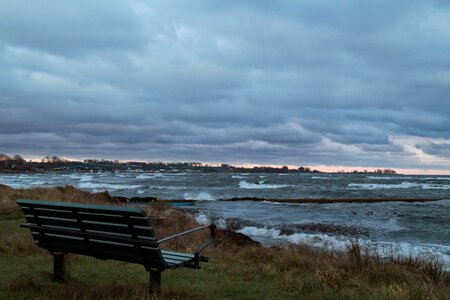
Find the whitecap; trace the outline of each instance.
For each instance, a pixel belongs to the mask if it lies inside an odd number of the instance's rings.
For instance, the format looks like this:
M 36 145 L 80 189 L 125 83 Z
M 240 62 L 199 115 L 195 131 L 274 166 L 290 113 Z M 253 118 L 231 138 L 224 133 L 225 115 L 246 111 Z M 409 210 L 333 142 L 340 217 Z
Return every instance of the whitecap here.
M 116 184 L 100 183 L 84 182 L 80 182 L 78 185 L 79 188 L 92 189 L 111 190 L 118 190 L 131 189 L 135 189 L 141 187 L 141 185 L 136 185 Z
M 414 177 L 410 176 L 402 176 L 390 175 L 392 176 L 386 175 L 381 175 L 377 176 L 366 176 L 364 177 L 368 179 L 379 180 L 389 180 L 406 179 L 414 179 Z
M 412 189 L 437 190 L 446 190 L 450 189 L 450 185 L 436 184 L 421 183 L 405 181 L 399 184 L 387 184 L 365 183 L 352 183 L 348 184 L 349 187 L 363 189 L 371 190 L 376 189 Z
M 160 173 L 143 173 L 145 174 L 140 174 L 136 176 L 136 179 L 149 179 L 165 177 L 165 175 Z
M 80 178 L 79 176 L 80 182 L 88 182 L 93 180 L 93 176 L 91 175 L 82 175 Z
M 199 223 L 201 225 L 209 225 L 211 223 L 211 219 L 206 215 L 201 213 L 197 215 L 196 218 L 197 223 Z
M 184 194 L 184 199 L 195 200 L 210 200 L 208 201 L 216 200 L 210 193 L 206 192 L 202 192 L 196 193 L 188 192 Z
M 239 186 L 240 188 L 245 189 L 275 189 L 287 187 L 292 187 L 292 185 L 276 184 L 266 184 L 262 181 L 261 181 L 258 183 L 249 183 L 246 181 L 240 181 Z
M 246 179 L 247 177 L 246 176 L 236 175 L 232 175 L 231 178 L 238 179 Z
M 225 230 L 223 229 L 228 229 L 229 225 L 228 227 L 228 222 L 224 219 L 219 219 L 214 222 L 216 226 L 220 229 Z
M 36 186 L 40 186 L 45 185 L 48 183 L 44 181 L 33 181 L 35 182 L 31 182 L 30 184 Z

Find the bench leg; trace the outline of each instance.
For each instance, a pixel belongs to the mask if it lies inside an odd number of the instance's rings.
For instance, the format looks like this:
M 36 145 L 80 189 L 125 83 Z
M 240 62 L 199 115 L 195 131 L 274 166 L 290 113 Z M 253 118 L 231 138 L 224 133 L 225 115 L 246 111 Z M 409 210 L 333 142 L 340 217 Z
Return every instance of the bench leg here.
M 54 262 L 53 279 L 54 280 L 58 282 L 64 282 L 65 280 L 65 275 L 64 258 L 64 254 L 62 253 L 53 253 Z
M 150 294 L 157 293 L 155 294 L 159 294 L 161 290 L 161 270 L 150 270 L 150 277 L 149 290 Z

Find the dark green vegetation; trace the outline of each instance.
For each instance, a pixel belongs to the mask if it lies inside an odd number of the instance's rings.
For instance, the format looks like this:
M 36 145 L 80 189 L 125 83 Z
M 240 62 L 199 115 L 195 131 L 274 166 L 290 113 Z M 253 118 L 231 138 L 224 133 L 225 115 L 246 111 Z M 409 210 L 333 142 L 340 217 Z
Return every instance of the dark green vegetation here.
M 275 248 L 264 248 L 243 236 L 221 230 L 214 246 L 208 248 L 205 253 L 211 260 L 200 270 L 186 269 L 168 270 L 163 273 L 163 289 L 159 299 L 445 299 L 450 293 L 450 280 L 440 267 L 432 262 L 402 261 L 383 261 L 363 254 L 356 243 L 347 253 L 324 253 L 300 246 L 285 249 Z M 44 189 L 14 190 L 0 185 L 0 299 L 139 299 L 152 298 L 147 294 L 148 274 L 142 266 L 108 260 L 104 261 L 85 256 L 69 255 L 67 263 L 71 278 L 64 284 L 52 282 L 52 255 L 34 245 L 29 230 L 21 229 L 18 224 L 24 222 L 22 214 L 14 200 L 21 198 L 75 201 L 87 203 L 111 203 L 111 199 L 105 194 L 92 194 L 67 187 Z M 176 210 L 163 206 L 150 208 L 148 213 L 164 217 L 155 224 L 157 234 L 161 237 L 197 226 L 192 219 Z M 200 234 L 180 239 L 165 246 L 176 251 L 192 251 L 204 237 Z

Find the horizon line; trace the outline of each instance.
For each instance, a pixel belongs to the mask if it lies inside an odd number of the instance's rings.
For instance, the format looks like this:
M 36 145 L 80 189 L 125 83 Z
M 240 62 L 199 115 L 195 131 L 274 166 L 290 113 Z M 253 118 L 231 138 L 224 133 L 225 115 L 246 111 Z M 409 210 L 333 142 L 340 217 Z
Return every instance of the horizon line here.
M 341 172 L 350 173 L 354 171 L 362 172 L 366 171 L 369 172 L 373 172 L 379 169 L 383 170 L 388 169 L 396 171 L 397 175 L 445 175 L 450 176 L 450 170 L 446 170 L 427 168 L 400 168 L 381 166 L 352 166 L 344 165 L 322 164 L 303 165 L 281 164 L 242 163 L 217 162 L 197 161 L 196 162 L 211 166 L 220 166 L 221 164 L 225 164 L 237 167 L 251 168 L 256 167 L 266 167 L 281 168 L 286 165 L 290 170 L 294 170 L 300 167 L 310 168 L 312 170 L 317 170 L 324 173 L 337 173 Z M 158 160 L 126 159 L 122 159 L 100 158 L 104 160 L 117 161 L 121 163 L 134 162 L 152 163 L 153 162 L 172 163 L 195 162 L 193 161 L 187 161 L 175 160 L 171 161 L 163 160 Z M 26 160 L 30 160 L 34 162 L 39 162 L 45 157 L 40 157 L 32 155 L 21 156 Z M 82 161 L 90 159 L 98 159 L 96 158 L 86 158 L 82 159 L 68 156 L 59 156 L 59 158 L 65 159 L 71 161 Z

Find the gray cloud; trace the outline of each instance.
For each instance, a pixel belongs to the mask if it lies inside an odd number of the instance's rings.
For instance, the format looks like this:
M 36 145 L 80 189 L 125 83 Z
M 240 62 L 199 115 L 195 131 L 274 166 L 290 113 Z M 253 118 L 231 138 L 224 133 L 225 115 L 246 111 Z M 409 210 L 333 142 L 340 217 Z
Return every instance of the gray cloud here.
M 82 158 L 87 156 L 129 159 L 210 161 L 238 163 L 371 166 L 449 170 L 450 110 L 449 100 L 450 90 L 450 6 L 444 1 L 381 1 L 366 3 L 346 1 L 338 6 L 332 1 L 297 2 L 249 1 L 228 1 L 220 3 L 205 1 L 95 1 L 78 1 L 73 5 L 48 0 L 45 5 L 31 1 L 15 1 L 2 5 L 0 12 L 0 152 L 39 155 L 55 154 Z

